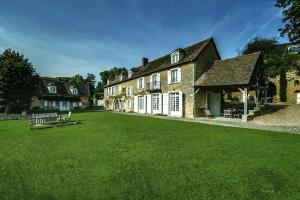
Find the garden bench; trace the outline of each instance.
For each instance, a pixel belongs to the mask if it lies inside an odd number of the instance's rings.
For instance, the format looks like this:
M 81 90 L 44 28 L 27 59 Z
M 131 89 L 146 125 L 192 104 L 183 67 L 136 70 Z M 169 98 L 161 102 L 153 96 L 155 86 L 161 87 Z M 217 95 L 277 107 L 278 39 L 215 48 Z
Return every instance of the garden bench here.
M 34 114 L 29 118 L 30 122 L 30 128 L 34 126 L 41 126 L 52 125 L 61 124 L 61 116 L 60 116 L 55 113 L 50 113 L 46 114 Z

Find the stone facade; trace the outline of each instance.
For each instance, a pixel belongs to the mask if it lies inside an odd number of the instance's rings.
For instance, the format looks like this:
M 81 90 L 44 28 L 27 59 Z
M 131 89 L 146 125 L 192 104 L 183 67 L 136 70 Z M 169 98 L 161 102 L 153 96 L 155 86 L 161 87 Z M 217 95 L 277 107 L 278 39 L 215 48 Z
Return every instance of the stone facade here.
M 116 104 L 121 104 L 117 107 L 119 111 L 130 112 L 134 112 L 134 96 L 138 96 L 142 95 L 145 96 L 155 94 L 166 94 L 176 92 L 182 93 L 182 115 L 179 116 L 183 117 L 192 118 L 199 115 L 195 107 L 205 107 L 205 97 L 203 97 L 203 90 L 195 94 L 194 84 L 197 79 L 205 71 L 209 68 L 216 59 L 219 59 L 219 55 L 215 47 L 213 42 L 210 42 L 202 51 L 200 55 L 193 62 L 189 62 L 177 65 L 163 70 L 159 70 L 152 73 L 116 84 L 105 88 L 104 104 L 107 110 L 116 110 Z M 150 91 L 145 88 L 141 89 L 137 89 L 137 83 L 139 78 L 144 78 L 144 83 L 148 85 L 151 81 L 151 76 L 154 74 L 159 74 L 160 78 L 160 89 L 156 91 Z M 181 81 L 178 83 L 168 83 L 168 75 L 171 69 L 180 69 L 181 73 Z M 126 94 L 126 88 L 132 88 L 132 95 L 128 96 Z M 114 94 L 109 96 L 109 91 L 114 90 Z M 163 106 L 163 103 L 160 104 Z
M 48 110 L 55 111 L 53 110 L 62 111 L 66 111 L 73 110 L 84 109 L 89 106 L 89 90 L 87 85 L 85 84 L 74 85 L 68 82 L 55 79 L 56 78 L 43 77 L 41 84 L 36 96 L 32 97 L 30 108 L 32 110 Z
M 286 74 L 287 84 L 286 92 L 287 100 L 286 102 L 292 104 L 300 104 L 299 99 L 298 101 L 297 94 L 299 98 L 300 88 L 300 76 L 298 72 L 294 70 L 290 71 L 289 70 Z M 269 81 L 274 84 L 275 88 L 275 94 L 273 97 L 273 102 L 280 102 L 280 78 L 281 77 L 277 76 L 274 78 L 270 78 Z

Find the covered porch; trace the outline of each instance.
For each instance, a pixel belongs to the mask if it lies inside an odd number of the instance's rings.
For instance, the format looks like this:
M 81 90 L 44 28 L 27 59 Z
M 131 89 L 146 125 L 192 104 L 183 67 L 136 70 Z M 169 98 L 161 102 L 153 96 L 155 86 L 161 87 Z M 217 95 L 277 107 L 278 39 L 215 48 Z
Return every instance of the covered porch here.
M 203 74 L 197 81 L 195 87 L 196 99 L 197 97 L 197 93 L 201 93 L 205 97 L 204 101 L 198 109 L 200 109 L 199 113 L 199 117 L 218 118 L 234 119 L 243 121 L 247 121 L 259 113 L 260 108 L 264 105 L 262 100 L 267 97 L 266 77 L 264 75 L 263 70 L 260 64 L 261 63 L 260 52 L 246 55 L 235 58 L 217 61 L 213 65 L 210 69 Z

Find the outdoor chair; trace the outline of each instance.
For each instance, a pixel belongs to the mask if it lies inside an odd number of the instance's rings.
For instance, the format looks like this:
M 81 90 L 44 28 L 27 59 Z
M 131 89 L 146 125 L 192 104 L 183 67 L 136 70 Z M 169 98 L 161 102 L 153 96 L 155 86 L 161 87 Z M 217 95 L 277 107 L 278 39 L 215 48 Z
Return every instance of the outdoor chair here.
M 62 115 L 62 120 L 64 121 L 71 120 L 71 113 L 72 115 L 71 111 L 66 115 Z
M 232 113 L 231 110 L 224 110 L 224 117 L 226 118 L 227 117 L 231 118 L 232 117 Z

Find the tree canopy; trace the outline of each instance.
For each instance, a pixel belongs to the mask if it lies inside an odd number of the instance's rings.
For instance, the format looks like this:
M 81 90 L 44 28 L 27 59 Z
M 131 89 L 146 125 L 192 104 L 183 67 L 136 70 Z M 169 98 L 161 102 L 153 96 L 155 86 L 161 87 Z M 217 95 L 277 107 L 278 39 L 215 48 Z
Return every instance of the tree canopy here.
M 272 38 L 261 38 L 257 37 L 253 39 L 247 44 L 245 46 L 241 52 L 242 55 L 247 54 L 259 51 L 262 51 L 263 57 L 263 64 L 264 64 L 267 75 L 273 77 L 280 74 L 282 70 L 280 69 L 284 68 L 286 71 L 290 69 L 298 69 L 299 71 L 299 66 L 298 61 L 299 63 L 300 56 L 296 54 L 292 54 L 288 52 L 287 47 L 284 45 L 280 45 L 278 41 L 276 39 Z
M 24 106 L 23 110 L 24 109 L 28 108 L 32 97 L 39 87 L 40 81 L 40 77 L 27 58 L 23 55 L 16 51 L 10 49 L 6 49 L 0 56 L 0 89 L 2 98 L 5 100 L 7 108 L 11 108 L 11 106 L 18 104 Z
M 118 76 L 122 74 L 122 75 L 127 76 L 128 74 L 128 70 L 126 68 L 122 67 L 121 68 L 113 67 L 112 69 L 103 71 L 100 74 L 101 81 L 103 84 L 107 84 L 107 80 L 112 80 L 116 78 Z
M 298 0 L 277 0 L 276 6 L 283 9 L 283 13 L 282 11 L 283 16 L 282 21 L 284 24 L 284 28 L 279 29 L 281 36 L 287 35 L 289 38 L 290 42 L 292 42 L 296 44 L 300 44 L 300 1 Z

